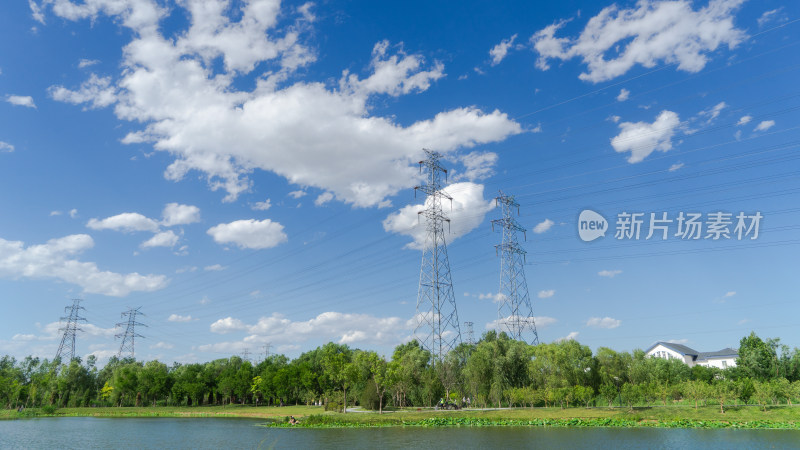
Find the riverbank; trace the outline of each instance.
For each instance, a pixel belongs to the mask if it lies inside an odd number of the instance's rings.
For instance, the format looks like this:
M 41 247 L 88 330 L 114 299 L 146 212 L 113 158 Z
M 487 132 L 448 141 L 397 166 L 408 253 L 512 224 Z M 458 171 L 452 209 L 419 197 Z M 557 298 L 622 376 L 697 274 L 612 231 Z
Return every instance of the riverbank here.
M 701 428 L 800 429 L 800 407 L 780 406 L 768 407 L 766 412 L 756 405 L 727 407 L 725 413 L 720 413 L 719 406 L 707 406 L 696 409 L 691 406 L 661 406 L 629 408 L 525 408 L 485 410 L 437 411 L 427 409 L 408 409 L 389 411 L 381 415 L 375 412 L 353 412 L 345 414 L 326 412 L 319 406 L 260 407 L 228 405 L 193 407 L 126 407 L 74 408 L 32 408 L 19 412 L 12 410 L 0 410 L 0 419 L 16 419 L 38 417 L 141 417 L 236 418 L 265 419 L 270 427 L 292 427 L 284 421 L 289 415 L 300 419 L 299 427 L 332 428 L 411 426 L 432 427 L 463 426 L 542 426 L 565 427 L 638 427 Z

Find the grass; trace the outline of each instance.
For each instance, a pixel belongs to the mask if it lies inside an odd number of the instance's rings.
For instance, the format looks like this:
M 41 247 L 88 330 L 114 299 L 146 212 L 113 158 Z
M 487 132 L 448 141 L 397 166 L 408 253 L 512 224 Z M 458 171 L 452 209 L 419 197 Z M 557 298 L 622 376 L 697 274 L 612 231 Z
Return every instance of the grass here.
M 778 428 L 800 429 L 800 407 L 777 406 L 768 408 L 765 412 L 755 405 L 728 407 L 723 415 L 717 406 L 700 407 L 696 410 L 693 406 L 638 407 L 631 410 L 627 408 L 520 408 L 500 410 L 435 411 L 428 409 L 407 408 L 379 415 L 373 412 L 343 414 L 324 411 L 322 407 L 307 406 L 261 407 L 229 405 L 224 406 L 178 407 L 125 407 L 63 408 L 47 411 L 37 408 L 29 408 L 18 414 L 15 410 L 0 410 L 0 419 L 13 419 L 29 417 L 189 417 L 194 418 L 217 417 L 265 419 L 273 426 L 290 426 L 284 423 L 284 418 L 291 415 L 301 419 L 301 426 L 310 427 L 436 426 L 642 426 L 691 428 L 695 427 Z

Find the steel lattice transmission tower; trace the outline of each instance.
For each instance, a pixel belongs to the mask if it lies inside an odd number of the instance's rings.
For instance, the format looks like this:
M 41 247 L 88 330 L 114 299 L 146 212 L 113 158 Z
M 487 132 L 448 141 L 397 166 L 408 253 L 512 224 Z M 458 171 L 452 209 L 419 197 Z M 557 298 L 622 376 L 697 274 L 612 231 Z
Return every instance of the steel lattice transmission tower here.
M 135 332 L 135 326 L 148 326 L 135 320 L 138 315 L 145 315 L 138 310 L 142 307 L 135 308 L 129 308 L 128 311 L 121 313 L 123 320 L 127 315 L 128 321 L 115 324 L 118 327 L 126 326 L 126 332 L 114 335 L 117 338 L 122 338 L 120 349 L 118 354 L 118 358 L 122 358 L 123 353 L 129 353 L 131 358 L 135 358 L 135 337 L 143 338 L 145 337 Z
M 426 234 L 422 257 L 417 305 L 415 336 L 425 350 L 430 351 L 433 356 L 440 360 L 450 351 L 461 343 L 461 335 L 448 257 L 443 226 L 445 221 L 449 224 L 449 219 L 442 211 L 443 198 L 452 201 L 452 197 L 443 192 L 440 175 L 448 172 L 440 164 L 442 155 L 437 152 L 424 149 L 428 159 L 419 162 L 421 171 L 424 166 L 427 170 L 427 183 L 414 188 L 426 194 L 425 208 L 417 214 L 425 217 L 426 227 Z
M 512 196 L 504 195 L 501 190 L 496 200 L 497 205 L 502 207 L 503 218 L 492 220 L 493 230 L 496 224 L 502 233 L 502 243 L 495 246 L 497 251 L 501 256 L 501 274 L 499 295 L 498 318 L 502 328 L 514 339 L 529 342 L 533 345 L 538 345 L 539 341 L 525 275 L 524 266 L 526 252 L 519 245 L 517 233 L 526 231 L 513 217 L 514 209 L 519 215 L 519 205 Z
M 472 346 L 475 345 L 474 335 L 473 328 L 474 323 L 470 321 L 468 321 L 464 323 L 466 328 L 467 337 L 467 341 L 468 345 Z
M 75 356 L 75 345 L 77 332 L 83 330 L 78 327 L 78 323 L 82 321 L 85 323 L 86 319 L 80 316 L 80 310 L 86 310 L 80 305 L 81 299 L 73 299 L 73 305 L 65 307 L 65 312 L 68 312 L 68 316 L 59 318 L 62 321 L 66 321 L 66 325 L 58 330 L 63 332 L 63 336 L 56 354 L 55 359 L 57 360 L 64 355 L 68 355 L 67 365 Z

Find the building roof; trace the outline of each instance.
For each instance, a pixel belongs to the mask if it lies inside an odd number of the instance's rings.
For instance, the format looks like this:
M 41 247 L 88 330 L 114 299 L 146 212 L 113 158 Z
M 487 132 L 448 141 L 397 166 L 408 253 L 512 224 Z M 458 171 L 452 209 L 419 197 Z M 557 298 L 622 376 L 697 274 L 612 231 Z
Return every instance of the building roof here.
M 738 357 L 738 351 L 734 349 L 730 348 L 726 348 L 715 352 L 703 352 L 698 355 L 697 360 L 704 360 L 718 358 L 734 357 Z
M 646 352 L 647 354 L 656 347 L 660 345 L 686 356 L 691 356 L 693 360 L 700 361 L 710 359 L 731 357 L 738 358 L 738 350 L 730 348 L 726 348 L 718 351 L 710 352 L 699 352 L 687 346 L 680 344 L 659 341 L 652 345 Z

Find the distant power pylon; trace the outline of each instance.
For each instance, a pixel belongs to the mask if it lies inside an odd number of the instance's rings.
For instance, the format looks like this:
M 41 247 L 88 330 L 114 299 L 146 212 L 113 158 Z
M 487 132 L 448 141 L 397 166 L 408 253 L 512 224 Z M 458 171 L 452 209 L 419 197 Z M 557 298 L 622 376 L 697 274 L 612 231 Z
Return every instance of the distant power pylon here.
M 263 348 L 264 350 L 265 360 L 269 359 L 271 346 L 271 343 L 267 342 L 269 343 L 264 344 Z
M 129 353 L 130 358 L 135 358 L 135 337 L 143 338 L 145 337 L 135 332 L 135 326 L 148 326 L 136 321 L 136 315 L 145 315 L 138 310 L 142 307 L 138 307 L 136 308 L 129 308 L 128 311 L 121 313 L 122 318 L 128 317 L 127 322 L 116 323 L 117 327 L 125 326 L 126 328 L 125 332 L 115 335 L 116 338 L 122 338 L 118 357 L 122 358 L 123 353 Z
M 464 323 L 466 327 L 467 339 L 467 344 L 471 346 L 475 345 L 474 335 L 473 330 L 473 322 L 469 321 Z
M 63 356 L 69 355 L 69 359 L 65 361 L 68 365 L 75 356 L 75 345 L 77 332 L 83 330 L 78 327 L 78 323 L 82 321 L 85 322 L 86 318 L 80 317 L 79 311 L 86 309 L 80 305 L 81 299 L 73 299 L 73 305 L 65 307 L 65 312 L 69 312 L 68 316 L 59 318 L 62 321 L 66 321 L 66 325 L 58 330 L 63 332 L 63 336 L 55 357 L 56 361 Z
M 250 352 L 249 348 L 245 348 L 242 353 L 242 360 L 245 361 L 250 361 L 250 356 L 251 352 Z
M 415 336 L 425 350 L 430 351 L 433 356 L 440 360 L 461 342 L 461 335 L 443 227 L 444 222 L 449 222 L 449 218 L 442 212 L 442 200 L 446 199 L 452 201 L 452 197 L 443 192 L 440 174 L 448 172 L 440 164 L 442 155 L 437 152 L 424 149 L 428 159 L 419 162 L 421 171 L 423 166 L 427 169 L 427 183 L 414 188 L 426 194 L 425 209 L 417 213 L 426 218 L 426 236 L 423 250 L 418 293 Z
M 501 328 L 505 331 L 514 339 L 529 342 L 533 345 L 538 345 L 539 341 L 525 276 L 524 265 L 526 252 L 519 246 L 517 233 L 526 231 L 513 217 L 514 209 L 519 215 L 519 205 L 512 196 L 504 195 L 501 190 L 495 202 L 502 207 L 503 218 L 492 220 L 492 226 L 498 225 L 502 233 L 502 243 L 496 246 L 496 250 L 501 254 L 501 272 L 498 313 L 498 317 Z

